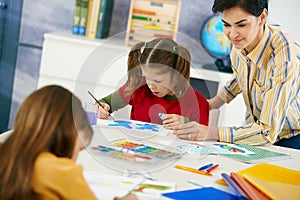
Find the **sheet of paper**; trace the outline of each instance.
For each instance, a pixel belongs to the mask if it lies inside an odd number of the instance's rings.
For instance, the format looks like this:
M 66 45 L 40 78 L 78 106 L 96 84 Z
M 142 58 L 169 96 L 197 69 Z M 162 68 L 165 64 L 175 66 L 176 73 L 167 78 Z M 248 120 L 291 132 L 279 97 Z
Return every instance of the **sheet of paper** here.
M 112 200 L 115 196 L 121 197 L 125 195 L 130 191 L 132 191 L 139 197 L 144 199 L 148 197 L 152 199 L 156 199 L 161 196 L 161 193 L 171 192 L 175 192 L 175 183 L 169 182 L 163 182 L 147 180 L 144 178 L 129 177 L 123 176 L 105 174 L 97 173 L 99 172 L 84 171 L 84 176 L 88 183 L 91 189 L 95 194 L 98 199 L 105 200 Z
M 246 155 L 255 154 L 254 152 L 242 147 L 235 144 L 216 142 L 218 143 L 206 142 L 198 142 L 192 141 L 188 143 L 184 143 L 177 145 L 178 150 L 179 149 L 184 150 L 188 153 L 193 154 L 203 154 L 201 155 L 209 154 L 213 154 L 217 155 L 221 154 L 232 155 Z

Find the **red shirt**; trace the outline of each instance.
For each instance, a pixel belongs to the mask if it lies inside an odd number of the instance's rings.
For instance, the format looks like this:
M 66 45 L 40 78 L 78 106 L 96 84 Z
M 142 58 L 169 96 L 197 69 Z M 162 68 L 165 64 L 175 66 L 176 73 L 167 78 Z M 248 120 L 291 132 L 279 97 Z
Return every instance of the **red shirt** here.
M 187 118 L 191 121 L 195 121 L 199 123 L 204 125 L 208 125 L 209 117 L 209 105 L 207 99 L 198 92 L 191 87 L 188 90 L 183 96 L 178 99 L 174 96 L 156 97 L 158 96 L 154 95 L 146 84 L 142 86 L 134 91 L 133 95 L 129 96 L 124 96 L 124 91 L 128 85 L 124 84 L 119 90 L 119 94 L 121 98 L 126 104 L 130 104 L 132 106 L 131 115 L 131 120 L 136 120 L 158 124 L 162 124 L 162 120 L 159 118 L 158 113 L 173 114 L 177 114 L 183 116 Z

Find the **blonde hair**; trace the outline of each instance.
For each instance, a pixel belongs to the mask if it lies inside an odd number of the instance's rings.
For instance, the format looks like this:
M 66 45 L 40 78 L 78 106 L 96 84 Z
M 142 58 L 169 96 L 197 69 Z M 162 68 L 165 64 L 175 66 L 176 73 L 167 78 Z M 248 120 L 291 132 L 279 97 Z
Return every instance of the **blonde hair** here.
M 131 50 L 128 57 L 128 72 L 127 87 L 125 91 L 125 95 L 132 94 L 134 90 L 141 86 L 142 77 L 142 73 L 141 66 L 144 65 L 153 68 L 158 68 L 164 72 L 170 72 L 173 79 L 177 83 L 172 89 L 176 95 L 180 95 L 184 93 L 187 89 L 189 85 L 190 73 L 190 68 L 191 56 L 189 51 L 186 47 L 178 45 L 175 41 L 167 38 L 157 38 L 147 43 L 141 42 L 136 44 Z

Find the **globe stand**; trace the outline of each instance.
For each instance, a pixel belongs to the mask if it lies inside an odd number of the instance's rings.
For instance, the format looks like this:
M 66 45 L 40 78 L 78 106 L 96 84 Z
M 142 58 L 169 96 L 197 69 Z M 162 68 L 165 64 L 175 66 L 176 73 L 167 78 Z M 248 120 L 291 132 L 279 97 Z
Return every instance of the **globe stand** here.
M 218 71 L 222 72 L 231 73 L 233 72 L 231 66 L 231 64 L 230 59 L 227 64 L 228 65 L 225 65 L 223 60 L 221 59 L 216 59 L 215 63 L 214 64 L 212 63 L 205 64 L 201 67 L 204 69 L 212 70 L 214 71 Z

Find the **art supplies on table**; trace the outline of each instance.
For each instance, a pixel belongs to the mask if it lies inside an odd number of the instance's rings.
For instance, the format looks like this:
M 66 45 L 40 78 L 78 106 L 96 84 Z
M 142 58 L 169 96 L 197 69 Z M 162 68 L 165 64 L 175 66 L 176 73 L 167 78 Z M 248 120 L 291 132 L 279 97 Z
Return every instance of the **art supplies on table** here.
M 173 131 L 165 129 L 162 125 L 151 123 L 134 120 L 99 120 L 99 126 L 114 128 L 119 128 L 125 131 L 128 131 L 129 134 L 140 138 L 147 138 L 154 135 L 165 136 L 172 132 Z
M 246 181 L 256 188 L 256 190 L 260 191 L 266 196 L 271 199 L 299 199 L 300 195 L 300 171 L 290 169 L 275 165 L 266 163 L 261 163 L 241 171 L 235 173 L 240 176 L 244 182 Z M 223 179 L 222 180 L 218 180 L 215 182 L 222 184 L 226 184 Z M 246 189 L 251 190 L 251 187 Z M 248 187 L 245 184 L 244 187 Z M 235 177 L 233 173 L 233 177 Z
M 198 170 L 205 170 L 213 166 L 213 163 L 211 163 L 206 165 L 205 165 L 199 168 Z
M 105 164 L 116 169 L 123 170 L 129 170 L 138 173 L 143 171 L 154 170 L 165 165 L 168 165 L 172 162 L 180 158 L 184 154 L 176 149 L 169 146 L 160 145 L 158 144 L 146 141 L 137 141 L 130 139 L 121 139 L 110 142 L 109 144 L 103 145 L 92 146 L 91 151 L 96 158 L 101 161 Z
M 233 172 L 231 172 L 230 175 L 231 177 L 245 193 L 249 198 L 249 199 L 254 200 L 270 200 L 264 193 L 250 183 L 242 177 L 239 175 Z
M 244 200 L 248 199 L 248 197 L 235 181 L 231 178 L 231 176 L 225 173 L 223 173 L 221 174 L 226 183 L 233 189 L 237 197 L 238 195 L 239 199 L 244 199 Z
M 169 182 L 152 181 L 144 178 L 134 177 L 129 177 L 118 175 L 103 174 L 101 173 L 89 171 L 84 171 L 84 176 L 88 183 L 92 191 L 95 193 L 96 197 L 102 200 L 111 200 L 115 197 L 122 197 L 131 192 L 135 193 L 140 199 L 146 198 L 157 199 L 161 196 L 161 193 L 171 192 L 175 192 L 175 183 Z
M 209 172 L 196 169 L 185 166 L 180 165 L 176 165 L 175 168 L 183 170 L 190 172 L 196 173 L 199 174 L 208 176 L 212 176 L 213 175 L 209 173 Z
M 180 200 L 203 199 L 208 200 L 218 200 L 222 199 L 231 200 L 238 200 L 240 199 L 236 196 L 218 189 L 211 187 L 203 187 L 203 188 L 187 190 L 173 192 L 167 193 L 163 193 L 162 195 L 169 198 L 169 199 Z
M 206 172 L 210 173 L 212 171 L 219 167 L 219 165 L 217 164 L 215 165 L 214 165 L 211 167 L 207 169 L 206 168 Z
M 188 153 L 195 154 L 199 154 L 203 155 L 208 154 L 219 155 L 233 159 L 241 162 L 248 163 L 255 163 L 268 161 L 275 160 L 290 158 L 290 155 L 269 150 L 263 149 L 263 148 L 250 145 L 246 144 L 233 144 L 229 143 L 217 142 L 212 144 L 203 142 L 194 142 L 194 141 L 187 144 L 179 144 L 176 148 L 184 150 Z

